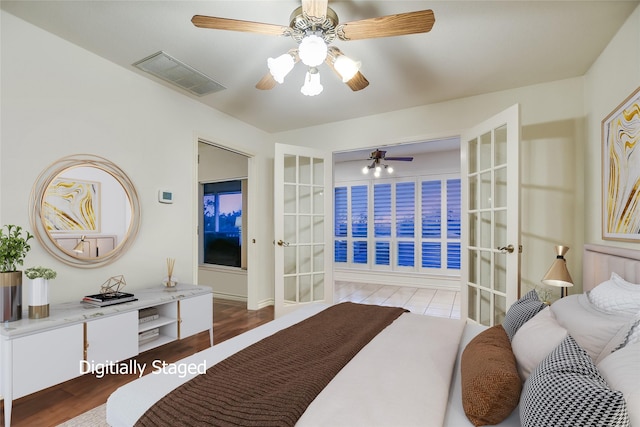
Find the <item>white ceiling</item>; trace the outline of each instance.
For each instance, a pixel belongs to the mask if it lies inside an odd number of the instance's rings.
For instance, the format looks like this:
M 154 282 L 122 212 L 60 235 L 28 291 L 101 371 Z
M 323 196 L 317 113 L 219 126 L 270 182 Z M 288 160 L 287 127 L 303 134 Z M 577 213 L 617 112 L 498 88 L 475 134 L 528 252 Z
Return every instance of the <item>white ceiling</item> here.
M 238 32 L 195 28 L 190 21 L 192 15 L 199 14 L 284 25 L 288 25 L 290 13 L 301 4 L 298 0 L 260 1 L 235 0 L 231 1 L 15 1 L 1 0 L 2 9 L 76 44 L 134 72 L 141 73 L 130 64 L 161 50 L 225 85 L 226 90 L 198 98 L 178 89 L 182 93 L 256 127 L 273 133 L 528 85 L 583 75 L 598 56 L 639 2 L 635 1 L 368 1 L 329 1 L 342 22 L 425 9 L 434 10 L 436 22 L 431 33 L 333 43 L 347 55 L 362 62 L 362 72 L 371 84 L 366 89 L 354 93 L 332 73 L 325 64 L 319 67 L 325 91 L 316 97 L 306 97 L 299 92 L 304 76 L 304 67 L 299 63 L 282 84 L 269 91 L 261 91 L 253 87 L 267 71 L 266 58 L 280 55 L 296 45 L 290 38 Z

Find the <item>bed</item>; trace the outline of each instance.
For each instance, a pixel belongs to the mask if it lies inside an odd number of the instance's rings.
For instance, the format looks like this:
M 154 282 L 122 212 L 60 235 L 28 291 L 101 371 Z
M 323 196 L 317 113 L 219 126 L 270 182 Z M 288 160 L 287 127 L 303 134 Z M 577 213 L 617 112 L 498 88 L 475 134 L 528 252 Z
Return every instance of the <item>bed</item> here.
M 534 291 L 527 293 L 510 308 L 504 323 L 490 328 L 457 320 L 425 316 L 404 312 L 397 315 L 337 369 L 337 373 L 325 382 L 294 419 L 272 425 L 321 426 L 450 426 L 497 425 L 501 426 L 592 425 L 640 425 L 640 370 L 638 364 L 640 353 L 639 321 L 640 291 L 640 251 L 587 244 L 584 249 L 583 294 L 568 296 L 548 306 L 541 302 Z M 284 335 L 342 307 L 313 304 L 186 358 L 175 364 L 186 368 L 154 372 L 121 387 L 110 396 L 107 403 L 107 421 L 112 427 L 143 425 L 264 425 L 272 423 L 245 414 L 238 418 L 207 418 L 210 404 L 204 404 L 207 393 L 194 384 L 203 384 L 212 373 L 211 383 L 236 382 L 213 380 L 213 373 L 225 374 L 227 364 L 270 340 L 282 339 L 276 348 L 289 346 L 281 344 L 299 340 Z M 262 388 L 254 385 L 223 389 L 223 397 Z M 306 386 L 308 367 L 299 386 Z M 267 347 L 261 351 L 271 352 L 274 347 Z M 269 368 L 271 372 L 280 372 L 279 368 Z

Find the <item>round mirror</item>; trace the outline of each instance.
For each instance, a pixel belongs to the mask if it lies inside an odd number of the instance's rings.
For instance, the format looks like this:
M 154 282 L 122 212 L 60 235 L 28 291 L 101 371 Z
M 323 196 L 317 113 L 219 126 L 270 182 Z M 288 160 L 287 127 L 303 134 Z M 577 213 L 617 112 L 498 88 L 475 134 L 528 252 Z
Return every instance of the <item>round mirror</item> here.
M 124 172 L 110 161 L 98 156 L 84 154 L 64 157 L 51 165 L 40 174 L 34 185 L 30 199 L 30 209 L 31 221 L 35 236 L 48 252 L 60 260 L 70 265 L 86 268 L 93 268 L 108 264 L 121 256 L 132 243 L 139 229 L 140 215 L 140 205 L 135 187 Z

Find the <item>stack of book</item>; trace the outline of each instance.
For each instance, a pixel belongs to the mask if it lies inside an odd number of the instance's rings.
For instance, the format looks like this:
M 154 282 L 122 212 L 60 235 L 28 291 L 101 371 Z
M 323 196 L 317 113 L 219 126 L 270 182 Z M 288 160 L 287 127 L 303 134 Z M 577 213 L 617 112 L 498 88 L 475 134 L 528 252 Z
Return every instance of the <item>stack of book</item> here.
M 96 294 L 83 297 L 82 302 L 95 306 L 100 307 L 123 303 L 137 300 L 133 294 L 121 292 L 113 292 L 115 293 Z
M 142 332 L 138 334 L 139 338 L 139 345 L 142 345 L 154 340 L 158 338 L 160 333 L 160 332 L 159 328 L 156 328 Z
M 138 315 L 139 313 L 139 324 L 142 324 L 159 318 L 159 315 L 157 307 L 148 307 L 150 308 L 146 308 L 139 310 Z

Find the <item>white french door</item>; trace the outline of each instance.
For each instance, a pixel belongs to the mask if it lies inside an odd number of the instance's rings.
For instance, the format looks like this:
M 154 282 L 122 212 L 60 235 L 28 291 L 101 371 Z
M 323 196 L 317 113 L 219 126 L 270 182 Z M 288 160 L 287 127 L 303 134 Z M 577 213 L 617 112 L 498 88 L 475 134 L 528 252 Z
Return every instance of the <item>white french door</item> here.
M 305 147 L 276 144 L 274 160 L 274 201 L 275 287 L 275 318 L 283 315 L 304 304 L 316 302 L 333 303 L 333 279 L 332 272 L 333 258 L 332 233 L 332 158 L 330 153 Z
M 501 323 L 509 306 L 518 299 L 520 279 L 519 160 L 520 125 L 519 120 L 519 105 L 515 105 L 467 131 L 461 138 L 462 219 L 461 282 L 461 317 L 488 326 Z

